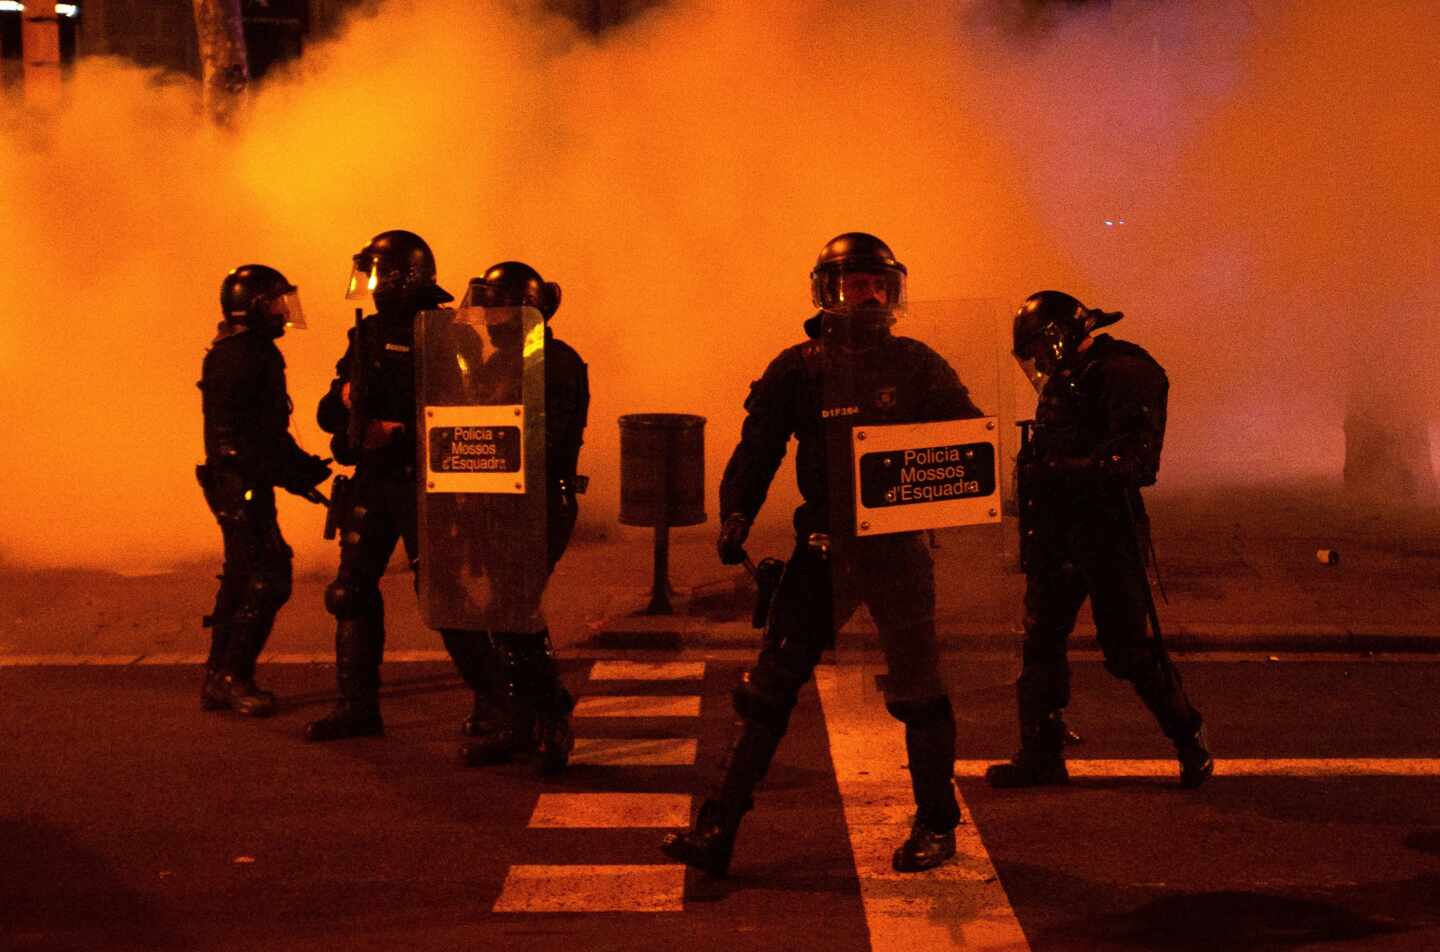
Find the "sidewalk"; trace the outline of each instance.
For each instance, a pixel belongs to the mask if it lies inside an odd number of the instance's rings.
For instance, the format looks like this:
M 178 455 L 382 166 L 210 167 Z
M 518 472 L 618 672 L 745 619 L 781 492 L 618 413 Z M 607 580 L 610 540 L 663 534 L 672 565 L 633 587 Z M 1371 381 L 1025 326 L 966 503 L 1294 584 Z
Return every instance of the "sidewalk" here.
M 1343 505 L 1327 486 L 1293 486 L 1153 494 L 1149 504 L 1167 601 L 1158 605 L 1168 644 L 1180 650 L 1440 651 L 1440 508 L 1376 513 Z M 560 652 L 632 648 L 664 650 L 755 646 L 758 635 L 749 625 L 754 590 L 743 569 L 720 566 L 713 551 L 714 525 L 671 530 L 670 569 L 675 615 L 646 616 L 652 565 L 652 532 L 614 525 L 583 525 L 551 583 L 545 607 Z M 0 655 L 193 656 L 206 642 L 198 619 L 212 607 L 215 565 L 190 565 L 165 575 L 135 578 L 94 571 L 35 571 L 0 566 Z M 937 624 L 948 650 L 1013 649 L 1017 643 L 1024 578 L 1015 571 L 1015 525 L 1008 519 L 1004 525 L 937 532 Z M 293 597 L 280 616 L 270 647 L 271 652 L 324 655 L 333 649 L 333 621 L 322 608 L 329 571 L 316 569 L 297 577 Z M 397 560 L 383 585 L 387 608 L 387 653 L 440 650 L 439 640 L 419 619 L 408 576 Z M 748 543 L 753 557 L 788 557 L 791 540 L 785 525 L 765 522 Z M 1087 610 L 1074 639 L 1075 648 L 1095 647 Z M 1339 564 L 1323 565 L 1315 557 L 1319 548 L 1339 551 Z

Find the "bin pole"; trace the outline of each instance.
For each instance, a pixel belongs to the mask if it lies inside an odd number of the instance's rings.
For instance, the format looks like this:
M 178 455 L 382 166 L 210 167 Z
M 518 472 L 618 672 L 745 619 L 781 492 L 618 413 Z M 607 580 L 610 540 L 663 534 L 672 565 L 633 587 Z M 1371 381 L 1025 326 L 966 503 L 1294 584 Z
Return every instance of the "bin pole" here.
M 645 611 L 646 615 L 668 615 L 675 613 L 669 598 L 668 569 L 668 547 L 669 525 L 662 524 L 654 527 L 654 572 L 650 602 Z
M 661 502 L 659 508 L 659 518 L 654 528 L 653 573 L 651 600 L 645 611 L 646 615 L 670 615 L 675 613 L 669 598 L 668 561 L 669 524 L 671 504 L 671 456 L 674 449 L 673 440 L 666 439 L 661 469 L 656 482 L 661 491 Z

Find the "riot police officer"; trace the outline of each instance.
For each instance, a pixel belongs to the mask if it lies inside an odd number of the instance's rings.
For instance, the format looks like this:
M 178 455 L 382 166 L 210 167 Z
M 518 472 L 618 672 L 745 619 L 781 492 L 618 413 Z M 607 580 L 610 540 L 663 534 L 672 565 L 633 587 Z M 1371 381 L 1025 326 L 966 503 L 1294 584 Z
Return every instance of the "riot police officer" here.
M 276 515 L 274 486 L 310 499 L 318 498 L 317 486 L 330 476 L 329 461 L 303 451 L 289 433 L 290 402 L 286 387 L 284 359 L 275 342 L 290 327 L 306 327 L 296 287 L 274 268 L 250 263 L 228 273 L 220 286 L 221 321 L 214 340 L 203 361 L 201 382 L 206 462 L 196 469 L 205 498 L 222 531 L 224 562 L 214 609 L 204 622 L 211 630 L 211 644 L 202 682 L 201 707 L 205 710 L 230 709 L 249 716 L 267 716 L 275 710 L 275 696 L 254 684 L 255 664 L 271 632 L 276 614 L 290 597 L 292 580 L 292 553 L 281 534 Z
M 383 600 L 378 586 L 397 541 L 402 541 L 413 572 L 416 567 L 415 384 L 413 329 L 415 314 L 454 300 L 437 282 L 434 254 L 421 237 L 409 231 L 393 230 L 378 234 L 354 256 L 348 298 L 372 298 L 376 313 L 363 317 L 349 333 L 348 347 L 336 366 L 336 375 L 317 409 L 318 424 L 331 436 L 335 460 L 354 467 L 348 512 L 342 514 L 341 560 L 336 579 L 325 590 L 325 606 L 337 618 L 336 653 L 339 702 L 330 713 L 306 726 L 307 740 L 324 741 L 384 733 L 378 698 L 384 639 Z
M 1084 599 L 1090 599 L 1106 670 L 1131 683 L 1177 750 L 1182 786 L 1197 787 L 1214 772 L 1200 715 L 1189 702 L 1176 669 L 1150 625 L 1157 623 L 1143 555 L 1150 536 L 1140 489 L 1156 481 L 1166 425 L 1168 379 L 1162 367 L 1142 347 L 1094 332 L 1119 320 L 1123 314 L 1088 308 L 1070 294 L 1043 290 L 1026 299 L 1013 324 L 1013 353 L 1040 393 L 1033 435 L 1017 460 L 1022 562 L 1027 575 L 1022 672 L 1016 684 L 1022 746 L 1009 762 L 989 767 L 986 779 L 996 788 L 1067 783 L 1062 714 L 1070 695 L 1066 643 Z
M 897 871 L 919 871 L 937 866 L 955 853 L 954 829 L 962 819 L 952 784 L 955 732 L 952 707 L 938 673 L 933 567 L 921 532 L 907 532 L 841 541 L 847 527 L 833 524 L 849 507 L 831 507 L 843 470 L 830 457 L 840 430 L 847 448 L 850 428 L 861 423 L 916 422 L 981 416 L 950 364 L 923 343 L 890 332 L 903 303 L 907 271 L 884 242 L 866 233 L 845 233 L 826 243 L 811 274 L 812 298 L 819 311 L 804 324 L 809 340 L 785 349 L 750 388 L 741 438 L 725 469 L 719 494 L 723 520 L 717 546 L 722 563 L 737 564 L 745 559 L 744 542 L 793 435 L 797 441 L 796 471 L 803 502 L 794 515 L 796 544 L 772 602 L 762 652 L 732 696 L 740 729 L 724 765 L 722 779 L 701 807 L 691 831 L 666 836 L 661 848 L 667 855 L 719 877 L 726 874 L 738 827 L 787 729 L 798 694 L 846 618 L 864 601 L 875 621 L 889 671 L 886 686 L 887 711 L 903 723 L 917 810 L 910 837 L 896 850 L 892 862 Z M 853 385 L 835 387 L 841 377 Z
M 492 348 L 480 378 L 501 389 L 518 390 L 524 335 L 519 308 L 537 309 L 545 322 L 543 344 L 545 416 L 545 576 L 550 574 L 568 545 L 578 515 L 577 494 L 581 487 L 577 469 L 590 400 L 587 365 L 573 348 L 555 336 L 548 323 L 560 305 L 561 289 L 524 262 L 507 261 L 494 264 L 470 282 L 464 304 L 487 308 L 487 332 Z M 547 628 L 533 631 L 455 632 L 444 632 L 455 658 L 468 657 L 461 671 L 475 695 L 475 707 L 463 730 L 473 739 L 461 747 L 462 762 L 474 766 L 504 762 L 519 754 L 534 753 L 542 773 L 564 768 L 573 743 L 568 717 L 575 703 L 560 681 Z M 519 392 L 487 394 L 485 403 L 520 403 Z M 477 558 L 483 561 L 498 540 L 476 538 Z M 538 594 L 541 588 L 515 586 Z M 528 616 L 529 610 L 508 614 Z

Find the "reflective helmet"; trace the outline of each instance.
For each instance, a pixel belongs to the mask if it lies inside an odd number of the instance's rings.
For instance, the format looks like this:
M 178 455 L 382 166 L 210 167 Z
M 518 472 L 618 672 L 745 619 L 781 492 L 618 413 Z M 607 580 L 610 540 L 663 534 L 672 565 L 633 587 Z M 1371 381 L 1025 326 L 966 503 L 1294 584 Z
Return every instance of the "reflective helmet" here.
M 479 277 L 471 279 L 461 307 L 534 307 L 548 321 L 558 309 L 561 298 L 560 286 L 553 282 L 546 282 L 536 270 L 528 264 L 517 261 L 506 261 L 492 265 Z
M 378 234 L 353 257 L 353 265 L 347 289 L 346 299 L 359 299 L 368 295 L 373 297 L 378 310 L 386 311 L 407 307 L 422 309 L 453 300 L 453 296 L 437 285 L 435 258 L 427 243 L 415 233 L 403 230 L 390 230 Z
M 233 269 L 223 278 L 220 290 L 220 306 L 225 321 L 268 333 L 277 337 L 282 335 L 287 327 L 305 329 L 306 325 L 296 286 L 290 283 L 280 271 L 264 265 L 248 264 Z
M 1021 306 L 1015 316 L 1012 334 L 1012 352 L 1028 379 L 1039 389 L 1047 378 L 1070 364 L 1084 339 L 1096 329 L 1114 323 L 1123 317 L 1123 312 L 1109 312 L 1088 308 L 1070 294 L 1046 289 L 1031 295 Z
M 889 311 L 904 305 L 907 268 L 896 259 L 888 245 L 873 235 L 851 231 L 835 237 L 824 246 L 811 273 L 812 301 L 817 308 L 828 313 L 849 314 L 868 305 L 873 309 L 877 305 Z M 880 301 L 878 295 L 857 299 L 847 291 L 846 275 L 873 275 L 880 280 L 869 285 L 872 289 L 884 293 L 885 300 Z

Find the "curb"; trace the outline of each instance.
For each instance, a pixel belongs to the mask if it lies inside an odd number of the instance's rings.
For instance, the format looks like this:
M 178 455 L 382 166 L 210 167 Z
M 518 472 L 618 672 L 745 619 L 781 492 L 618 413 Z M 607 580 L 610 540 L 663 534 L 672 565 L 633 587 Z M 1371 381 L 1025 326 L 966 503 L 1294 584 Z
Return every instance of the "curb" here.
M 1407 653 L 1440 653 L 1440 629 L 1376 626 L 1363 629 L 1321 625 L 1176 625 L 1164 633 L 1166 645 L 1178 652 L 1193 653 L 1233 651 L 1306 653 L 1325 652 L 1358 654 Z M 693 647 L 759 649 L 762 634 L 747 623 L 710 621 L 686 616 L 628 616 L 609 623 L 577 643 L 575 647 L 603 650 L 678 651 Z M 949 653 L 1017 651 L 1023 635 L 1017 626 L 980 626 L 969 624 L 943 628 L 939 634 L 942 650 Z M 1100 651 L 1092 624 L 1079 625 L 1070 640 L 1071 650 Z

